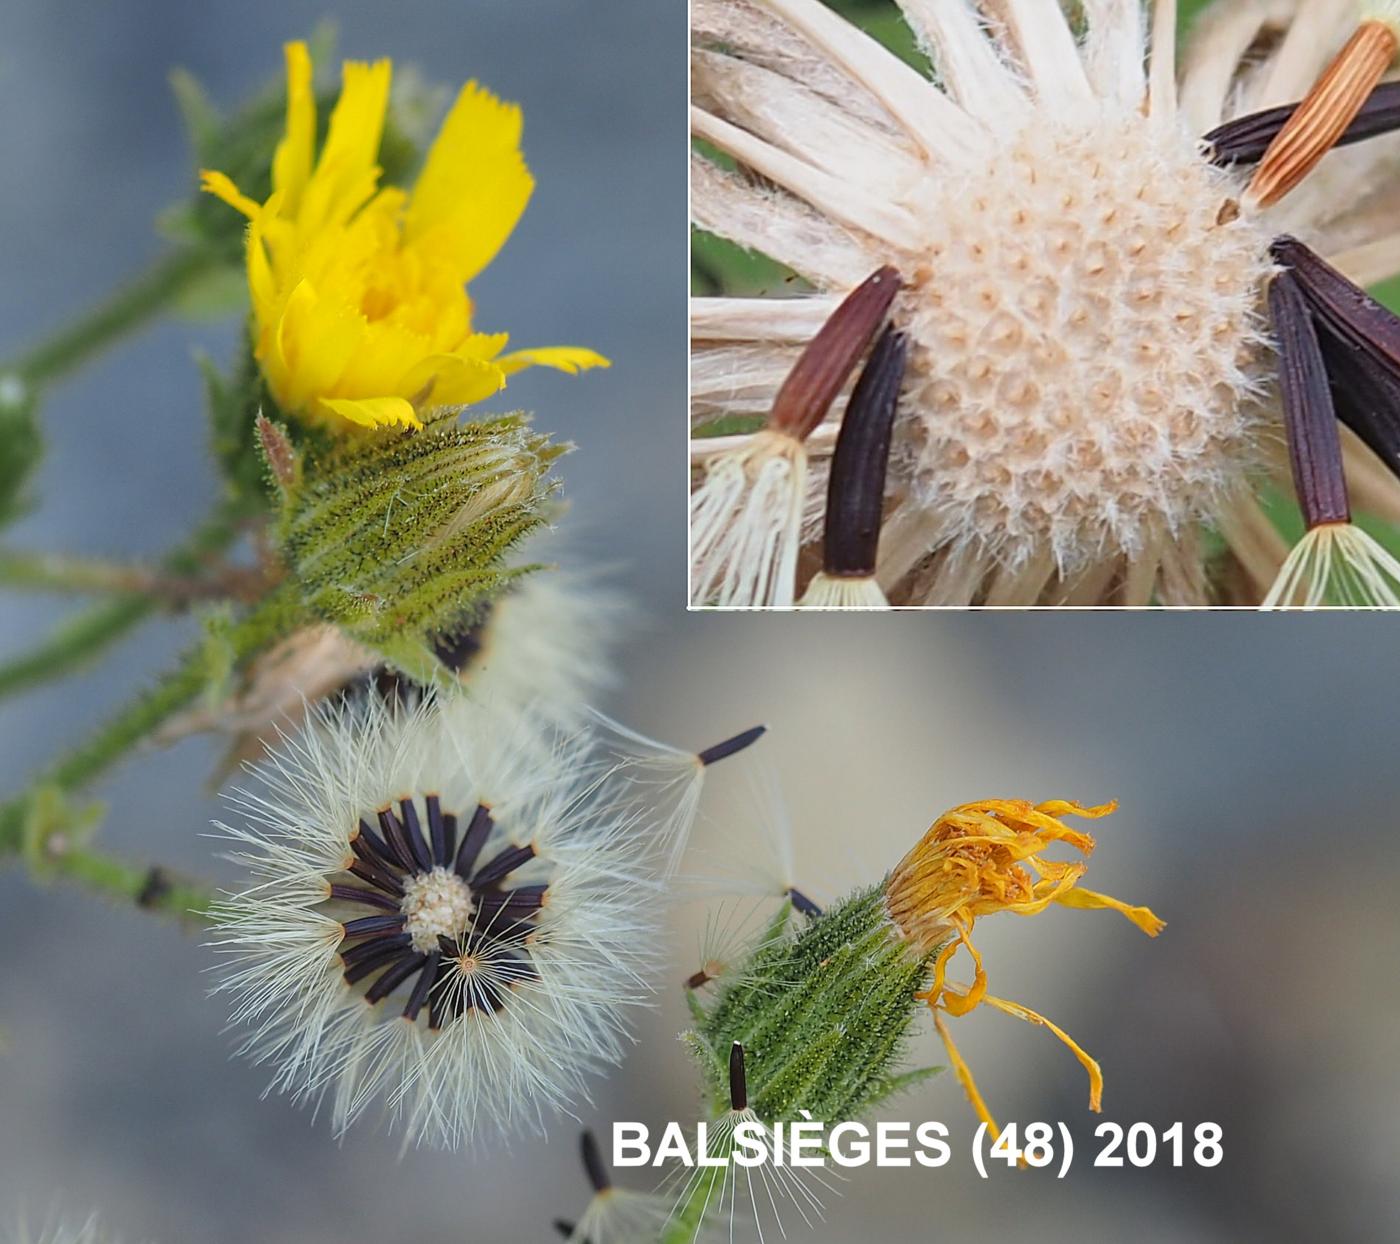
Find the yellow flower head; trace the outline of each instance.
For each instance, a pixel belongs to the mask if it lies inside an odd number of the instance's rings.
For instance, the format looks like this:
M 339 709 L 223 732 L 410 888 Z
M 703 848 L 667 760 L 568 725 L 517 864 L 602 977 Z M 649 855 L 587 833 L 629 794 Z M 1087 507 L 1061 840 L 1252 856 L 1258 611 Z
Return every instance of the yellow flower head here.
M 288 83 L 286 132 L 273 157 L 271 196 L 261 205 L 241 193 L 224 173 L 203 170 L 202 186 L 248 217 L 247 268 L 258 362 L 282 411 L 368 427 L 391 425 L 420 426 L 418 409 L 476 402 L 502 389 L 511 373 L 538 363 L 572 373 L 608 362 L 590 349 L 551 347 L 503 353 L 508 336 L 476 332 L 466 284 L 487 266 L 511 233 L 532 193 L 533 181 L 520 152 L 522 113 L 472 82 L 463 87 L 432 146 L 412 192 L 380 184 L 377 158 L 389 97 L 391 62 L 344 64 L 342 86 L 319 157 L 315 152 L 316 112 L 310 56 L 304 43 L 285 47 Z
M 885 884 L 888 913 L 904 936 L 923 953 L 938 952 L 927 1000 L 953 1067 L 978 1114 L 996 1133 L 995 1125 L 939 1011 L 961 1016 L 984 1003 L 1029 1022 L 1046 1027 L 1069 1047 L 1090 1075 L 1090 1109 L 1099 1110 L 1103 1083 L 1099 1065 L 1056 1025 L 1022 1005 L 989 995 L 982 959 L 970 938 L 977 918 L 1004 910 L 1030 917 L 1055 904 L 1073 908 L 1117 910 L 1153 938 L 1166 926 L 1149 908 L 1132 906 L 1077 885 L 1086 870 L 1085 863 L 1043 860 L 1040 853 L 1057 841 L 1089 857 L 1095 839 L 1058 819 L 1067 815 L 1096 819 L 1114 812 L 1115 803 L 1090 808 L 1059 800 L 1036 805 L 1025 801 L 990 800 L 961 806 L 943 815 L 897 865 Z M 974 979 L 970 986 L 956 986 L 945 979 L 950 959 L 965 946 L 973 963 Z

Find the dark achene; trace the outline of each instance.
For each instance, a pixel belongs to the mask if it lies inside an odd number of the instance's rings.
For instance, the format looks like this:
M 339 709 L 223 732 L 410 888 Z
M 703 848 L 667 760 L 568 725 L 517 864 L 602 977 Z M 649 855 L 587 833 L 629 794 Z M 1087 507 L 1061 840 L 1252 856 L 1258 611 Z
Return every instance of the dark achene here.
M 906 338 L 888 326 L 874 347 L 870 359 L 857 382 L 843 420 L 831 466 L 824 534 L 824 571 L 835 576 L 862 577 L 874 574 L 883 509 L 884 493 L 892 430 L 905 370 Z
M 351 845 L 356 858 L 348 871 L 371 888 L 340 884 L 330 886 L 331 899 L 394 913 L 352 919 L 343 924 L 343 942 L 357 942 L 340 952 L 349 985 L 381 972 L 364 994 L 369 1002 L 381 1001 L 416 975 L 403 1010 L 404 1018 L 415 1020 L 426 1004 L 432 1029 L 472 1008 L 493 1012 L 503 1007 L 510 986 L 534 978 L 526 942 L 547 899 L 548 884 L 507 885 L 510 874 L 534 857 L 533 846 L 506 846 L 478 869 L 475 863 L 494 826 L 488 808 L 478 805 L 458 845 L 456 816 L 442 811 L 437 795 L 424 796 L 427 837 L 414 800 L 401 800 L 397 812 L 388 806 L 377 813 L 382 837 L 362 818 Z M 408 883 L 439 869 L 450 869 L 466 886 L 472 901 L 471 925 L 455 938 L 439 936 L 435 952 L 416 949 L 402 907 Z M 475 974 L 452 981 L 459 960 L 488 951 L 492 969 L 490 980 Z

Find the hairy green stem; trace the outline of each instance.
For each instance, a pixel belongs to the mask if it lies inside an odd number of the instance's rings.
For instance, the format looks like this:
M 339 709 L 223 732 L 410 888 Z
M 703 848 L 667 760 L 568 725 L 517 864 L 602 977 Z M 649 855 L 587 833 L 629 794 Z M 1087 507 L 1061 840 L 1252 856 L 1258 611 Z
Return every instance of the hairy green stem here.
M 224 674 L 239 667 L 289 633 L 304 617 L 301 604 L 290 590 L 280 588 L 216 639 L 209 639 L 192 649 L 180 666 L 165 676 L 156 686 L 132 702 L 92 736 L 37 776 L 25 793 L 0 806 L 0 853 L 18 849 L 23 842 L 26 815 L 37 792 L 46 792 L 66 796 L 84 788 L 151 735 L 172 716 L 204 693 L 215 690 Z
M 255 571 L 217 566 L 209 574 L 176 574 L 151 566 L 48 553 L 30 553 L 0 548 L 0 586 L 85 595 L 98 594 L 153 597 L 162 604 L 178 608 L 196 601 L 246 597 L 248 586 L 260 578 Z
M 60 554 L 34 553 L 0 549 L 0 585 L 14 587 L 82 594 L 112 594 L 131 595 L 160 594 L 162 584 L 182 582 L 163 578 L 159 571 L 152 568 Z
M 15 658 L 0 664 L 0 698 L 15 694 L 72 672 L 99 656 L 124 634 L 154 611 L 157 604 L 149 597 L 123 597 L 83 612 L 63 623 L 37 646 Z
M 76 883 L 97 894 L 197 926 L 205 924 L 205 914 L 214 898 L 213 886 L 174 874 L 159 866 L 139 866 L 85 846 L 67 846 L 56 836 L 44 858 L 42 874 Z
M 209 646 L 203 643 L 192 650 L 179 667 L 100 730 L 88 742 L 68 754 L 48 771 L 43 781 L 65 791 L 77 790 L 91 782 L 172 716 L 210 687 L 218 672 L 212 668 Z M 289 593 L 276 592 L 227 632 L 224 659 L 234 669 L 287 634 L 299 612 Z
M 137 594 L 106 601 L 65 621 L 36 647 L 0 665 L 0 699 L 68 674 L 95 659 L 141 622 L 156 613 L 166 602 L 156 595 Z M 160 569 L 161 574 L 184 575 L 196 572 L 205 558 L 223 551 L 234 541 L 239 529 L 235 518 L 221 508 L 200 526 L 190 539 L 163 559 Z M 9 561 L 9 555 L 3 556 L 0 567 Z
M 125 335 L 170 307 L 177 299 L 211 271 L 226 262 L 213 248 L 188 247 L 169 252 L 136 278 L 121 287 L 69 325 L 0 367 L 0 376 L 15 376 L 30 389 L 41 389 L 67 376 Z
M 142 694 L 84 743 L 73 749 L 46 771 L 40 781 L 64 792 L 78 791 L 100 776 L 177 712 L 192 702 L 211 684 L 210 662 L 204 646 L 200 645 L 190 652 L 178 668 L 165 676 L 150 690 Z

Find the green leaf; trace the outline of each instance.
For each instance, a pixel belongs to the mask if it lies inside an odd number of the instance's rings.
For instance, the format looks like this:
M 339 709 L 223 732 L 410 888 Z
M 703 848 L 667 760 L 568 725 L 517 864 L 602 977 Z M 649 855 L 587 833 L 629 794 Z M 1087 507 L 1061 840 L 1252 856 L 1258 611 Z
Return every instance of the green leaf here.
M 221 123 L 221 117 L 209 99 L 201 83 L 187 70 L 178 67 L 169 74 L 170 84 L 182 122 L 192 149 L 201 163 L 207 163 L 217 137 Z
M 29 488 L 34 471 L 42 457 L 43 442 L 36 418 L 32 398 L 23 381 L 13 376 L 0 376 L 0 527 L 8 524 L 33 507 Z

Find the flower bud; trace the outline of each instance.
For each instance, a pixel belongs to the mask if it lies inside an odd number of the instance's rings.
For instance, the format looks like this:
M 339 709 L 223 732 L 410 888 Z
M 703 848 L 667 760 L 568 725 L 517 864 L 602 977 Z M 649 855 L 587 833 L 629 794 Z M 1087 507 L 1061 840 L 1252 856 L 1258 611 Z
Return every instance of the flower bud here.
M 259 429 L 263 451 L 283 501 L 275 536 L 309 612 L 384 655 L 396 667 L 419 682 L 432 682 L 440 665 L 431 650 L 435 641 L 497 595 L 529 567 L 504 567 L 504 559 L 516 543 L 548 521 L 556 482 L 547 477 L 551 465 L 566 449 L 531 431 L 523 414 L 463 424 L 443 412 L 415 433 L 373 432 L 297 457 L 285 436 L 265 422 Z

